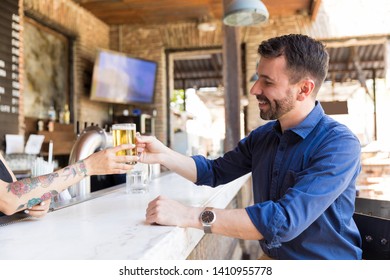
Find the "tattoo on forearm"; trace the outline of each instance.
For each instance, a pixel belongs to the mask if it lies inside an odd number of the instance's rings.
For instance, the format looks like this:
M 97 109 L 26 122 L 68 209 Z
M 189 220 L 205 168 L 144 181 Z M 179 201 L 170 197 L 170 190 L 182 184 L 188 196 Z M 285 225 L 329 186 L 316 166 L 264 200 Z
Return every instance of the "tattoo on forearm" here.
M 78 161 L 76 164 L 69 166 L 65 167 L 63 172 L 62 177 L 65 177 L 65 181 L 66 180 L 70 177 L 74 178 L 76 175 L 80 175 L 84 177 L 87 176 L 87 170 L 85 166 L 84 161 L 80 160 L 82 161 Z
M 72 166 L 67 166 L 69 167 L 65 167 L 63 172 L 62 176 L 63 178 L 64 176 L 66 181 L 71 175 L 74 178 L 77 174 L 77 173 L 74 167 Z
M 7 191 L 12 193 L 20 198 L 24 195 L 35 189 L 39 187 L 48 188 L 53 182 L 55 178 L 60 176 L 56 171 L 47 175 L 43 175 L 38 177 L 22 179 L 22 180 L 10 183 L 7 187 Z M 85 164 L 83 160 L 82 160 L 71 166 L 65 168 L 61 176 L 66 178 L 65 180 L 72 176 L 73 178 L 77 175 L 85 177 L 87 176 L 87 170 Z M 21 204 L 18 208 L 18 210 L 31 207 L 40 203 L 44 200 L 49 199 L 58 194 L 57 190 L 52 190 L 45 193 L 39 198 L 33 198 L 29 200 L 26 204 Z
M 85 164 L 83 160 L 76 162 L 77 173 L 80 175 L 83 175 L 85 178 L 87 175 L 87 170 Z
M 33 198 L 29 200 L 26 204 L 22 204 L 16 209 L 19 210 L 26 208 L 29 208 L 42 202 L 42 201 L 50 199 L 55 196 L 59 194 L 58 193 L 56 190 L 53 190 L 44 194 L 39 198 Z
M 46 188 L 50 186 L 54 180 L 55 178 L 59 176 L 57 173 L 50 173 L 50 174 L 37 177 L 31 178 L 22 179 L 22 180 L 10 183 L 7 187 L 7 192 L 11 192 L 20 198 L 23 195 L 38 187 Z

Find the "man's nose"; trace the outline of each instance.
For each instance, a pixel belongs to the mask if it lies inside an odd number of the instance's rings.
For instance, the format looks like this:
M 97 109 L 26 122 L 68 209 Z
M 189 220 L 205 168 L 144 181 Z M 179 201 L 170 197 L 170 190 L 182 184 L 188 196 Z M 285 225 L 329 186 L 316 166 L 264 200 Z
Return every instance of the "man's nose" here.
M 250 94 L 256 96 L 256 95 L 260 95 L 262 92 L 262 88 L 261 90 L 260 84 L 258 80 L 257 79 L 253 85 L 250 90 Z

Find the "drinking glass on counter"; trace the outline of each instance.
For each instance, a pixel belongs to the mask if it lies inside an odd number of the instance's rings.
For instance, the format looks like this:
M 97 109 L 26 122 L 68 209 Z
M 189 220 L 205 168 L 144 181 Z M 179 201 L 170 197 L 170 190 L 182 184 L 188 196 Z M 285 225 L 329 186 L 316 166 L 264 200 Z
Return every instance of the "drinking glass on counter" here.
M 151 180 L 152 172 L 151 165 L 143 163 L 138 162 L 131 171 L 128 172 L 126 176 L 126 193 L 134 193 L 132 194 L 147 193 L 149 190 L 149 185 Z
M 114 147 L 123 144 L 135 144 L 136 130 L 136 124 L 132 123 L 123 123 L 119 124 L 113 124 L 112 126 L 113 144 Z M 132 149 L 124 150 L 117 152 L 117 155 L 137 155 L 136 147 Z M 135 164 L 135 162 L 131 162 L 128 164 Z

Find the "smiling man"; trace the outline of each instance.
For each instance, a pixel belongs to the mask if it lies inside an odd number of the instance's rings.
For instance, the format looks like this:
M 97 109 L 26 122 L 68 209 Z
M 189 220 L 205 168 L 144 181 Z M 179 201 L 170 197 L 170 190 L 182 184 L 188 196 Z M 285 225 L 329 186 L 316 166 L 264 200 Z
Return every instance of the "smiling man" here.
M 258 78 L 250 92 L 257 99 L 261 119 L 273 120 L 254 130 L 246 137 L 240 141 L 235 149 L 214 160 L 209 160 L 202 156 L 187 157 L 168 148 L 155 138 L 143 136 L 138 138 L 138 148 L 143 151 L 140 161 L 150 163 L 157 162 L 197 184 L 214 187 L 231 181 L 247 173 L 252 172 L 254 204 L 244 209 L 220 209 L 189 207 L 164 197 L 159 197 L 149 203 L 146 215 L 146 222 L 203 229 L 207 233 L 214 233 L 238 238 L 259 240 L 260 245 L 266 255 L 275 259 L 361 259 L 361 239 L 353 218 L 355 197 L 355 182 L 360 170 L 360 143 L 349 129 L 326 115 L 316 97 L 327 73 L 328 63 L 328 55 L 322 43 L 304 35 L 292 34 L 270 39 L 261 43 L 258 49 L 260 59 L 257 70 Z

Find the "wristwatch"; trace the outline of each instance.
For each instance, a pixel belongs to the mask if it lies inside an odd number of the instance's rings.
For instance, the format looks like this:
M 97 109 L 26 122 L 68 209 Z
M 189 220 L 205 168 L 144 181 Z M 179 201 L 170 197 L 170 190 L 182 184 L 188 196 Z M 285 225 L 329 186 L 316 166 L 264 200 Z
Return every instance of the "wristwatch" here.
M 212 207 L 206 207 L 200 214 L 199 218 L 201 223 L 202 223 L 204 231 L 204 233 L 212 233 L 211 229 L 211 225 L 215 222 L 216 218 L 216 215 Z

